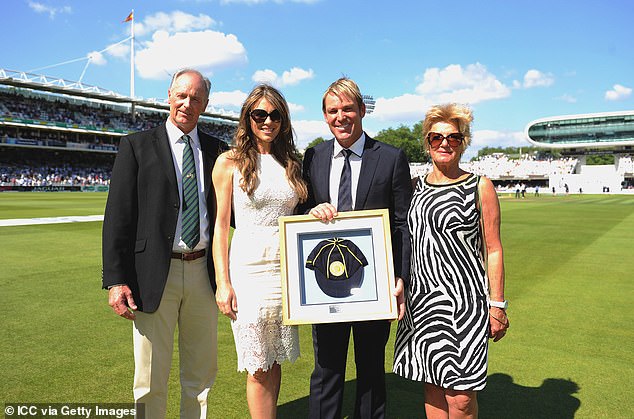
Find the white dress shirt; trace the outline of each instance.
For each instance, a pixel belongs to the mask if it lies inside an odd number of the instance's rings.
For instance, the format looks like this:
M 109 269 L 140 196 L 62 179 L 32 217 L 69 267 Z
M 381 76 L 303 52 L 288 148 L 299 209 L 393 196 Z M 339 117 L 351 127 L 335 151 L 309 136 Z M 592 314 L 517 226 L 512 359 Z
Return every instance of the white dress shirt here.
M 209 220 L 206 206 L 204 177 L 202 171 L 202 153 L 198 134 L 196 126 L 190 133 L 184 133 L 168 118 L 166 125 L 178 186 L 179 194 L 181 203 L 173 247 L 173 251 L 178 252 L 188 252 L 206 249 L 209 244 Z M 199 206 L 200 228 L 200 240 L 194 249 L 189 249 L 185 243 L 181 240 L 182 230 L 182 161 L 185 142 L 180 138 L 185 134 L 189 135 L 194 153 L 194 157 L 198 186 Z
M 330 191 L 330 202 L 336 209 L 338 206 L 338 195 L 339 185 L 345 161 L 345 156 L 343 152 L 343 148 L 335 138 L 334 143 L 333 158 L 331 167 L 329 183 Z M 356 199 L 356 193 L 362 161 L 362 156 L 366 137 L 364 131 L 359 138 L 349 149 L 353 152 L 350 156 L 352 196 L 352 208 L 355 209 Z

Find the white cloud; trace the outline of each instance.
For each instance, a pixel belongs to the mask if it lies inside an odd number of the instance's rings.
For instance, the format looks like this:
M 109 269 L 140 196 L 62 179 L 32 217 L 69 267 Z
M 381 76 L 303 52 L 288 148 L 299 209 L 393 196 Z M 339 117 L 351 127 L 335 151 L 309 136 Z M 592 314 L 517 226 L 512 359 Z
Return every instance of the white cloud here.
M 566 93 L 556 98 L 556 99 L 569 103 L 575 103 L 577 102 L 577 98 L 571 95 Z
M 274 85 L 274 84 L 278 77 L 274 71 L 269 69 L 259 70 L 254 73 L 252 77 L 252 80 L 257 83 L 265 83 L 269 84 Z
M 616 101 L 625 99 L 629 97 L 632 93 L 632 89 L 619 84 L 614 84 L 612 90 L 605 91 L 605 100 L 612 101 Z
M 496 78 L 496 76 L 489 72 L 485 66 L 479 63 L 467 65 L 464 69 L 461 65 L 449 65 L 443 69 L 431 68 L 426 70 L 423 77 L 423 82 L 416 87 L 416 93 L 426 96 L 436 97 L 443 102 L 476 103 L 487 100 L 503 98 L 510 95 L 510 89 Z
M 297 67 L 293 67 L 290 71 L 284 71 L 282 75 L 282 86 L 287 86 L 296 85 L 304 80 L 308 80 L 314 78 L 314 73 L 312 69 L 306 70 Z
M 51 8 L 40 3 L 36 2 L 29 2 L 28 4 L 30 8 L 36 12 L 37 13 L 47 13 L 49 12 Z
M 112 44 L 105 49 L 108 54 L 117 58 L 129 57 L 130 53 L 130 45 L 128 41 L 124 43 Z
M 208 75 L 218 68 L 247 63 L 247 57 L 245 48 L 235 35 L 227 34 L 210 29 L 217 26 L 217 22 L 206 14 L 195 15 L 179 11 L 168 12 L 159 12 L 148 16 L 140 22 L 135 22 L 135 37 L 136 41 L 135 50 L 136 69 L 140 78 L 153 79 L 168 79 L 172 73 L 183 67 L 193 67 Z M 129 42 L 117 45 L 113 44 L 107 48 L 107 53 L 115 57 L 124 58 L 130 53 Z
M 42 3 L 31 1 L 29 1 L 28 4 L 31 9 L 37 13 L 48 13 L 50 19 L 54 19 L 58 13 L 64 13 L 69 14 L 73 12 L 70 6 L 55 7 L 46 5 Z
M 93 51 L 86 55 L 91 61 L 92 64 L 97 65 L 105 65 L 107 62 L 105 58 L 101 52 L 97 51 Z
M 147 17 L 141 22 L 135 23 L 135 36 L 144 36 L 156 31 L 179 32 L 190 32 L 207 29 L 214 27 L 216 23 L 211 17 L 203 14 L 197 16 L 180 11 L 174 11 L 170 13 L 159 12 Z
M 234 108 L 239 110 L 246 99 L 248 95 L 242 91 L 236 90 L 228 92 L 213 92 L 213 84 L 212 86 L 212 92 L 209 99 L 209 105 L 220 108 L 227 108 L 225 107 Z
M 392 121 L 407 122 L 418 121 L 422 119 L 427 109 L 433 102 L 426 98 L 420 95 L 409 94 L 405 94 L 400 96 L 392 98 L 379 98 L 375 99 L 375 111 L 367 117 L 384 121 Z
M 309 143 L 318 137 L 322 137 L 325 139 L 329 139 L 333 137 L 327 125 L 324 120 L 293 120 L 293 128 L 296 134 L 296 147 L 301 151 L 305 149 Z
M 300 113 L 305 111 L 305 107 L 302 105 L 297 104 L 293 103 L 288 103 L 289 111 L 291 114 L 292 115 L 294 113 Z
M 144 78 L 155 79 L 168 79 L 170 74 L 183 67 L 192 67 L 209 73 L 216 68 L 231 65 L 247 63 L 246 50 L 235 35 L 208 30 L 196 32 L 182 32 L 171 35 L 165 31 L 160 30 L 154 33 L 151 41 L 144 42 L 136 55 L 136 66 L 140 76 Z
M 287 86 L 297 85 L 302 81 L 314 78 L 314 73 L 312 69 L 306 70 L 298 67 L 294 67 L 289 70 L 282 73 L 281 77 L 274 71 L 270 69 L 259 70 L 254 73 L 252 77 L 252 80 L 257 83 L 266 83 L 279 88 Z
M 473 104 L 489 100 L 501 99 L 510 96 L 512 90 L 503 83 L 483 65 L 478 63 L 468 65 L 464 68 L 460 65 L 452 64 L 442 69 L 438 68 L 430 68 L 425 71 L 422 82 L 415 89 L 416 94 L 407 93 L 393 98 L 376 98 L 375 112 L 369 117 L 384 120 L 403 122 L 418 121 L 422 119 L 427 108 L 433 104 L 451 102 Z
M 551 86 L 554 82 L 554 77 L 550 74 L 546 74 L 540 71 L 535 69 L 531 69 L 526 72 L 524 76 L 524 80 L 523 84 L 524 88 L 543 87 Z

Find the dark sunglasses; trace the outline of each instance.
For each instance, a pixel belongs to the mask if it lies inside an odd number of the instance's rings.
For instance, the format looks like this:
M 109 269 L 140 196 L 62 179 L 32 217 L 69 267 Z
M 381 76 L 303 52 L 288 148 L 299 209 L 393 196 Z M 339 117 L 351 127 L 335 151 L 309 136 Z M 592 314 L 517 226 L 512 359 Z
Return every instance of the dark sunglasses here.
M 441 134 L 433 132 L 429 132 L 427 136 L 428 144 L 433 148 L 438 148 L 442 143 L 446 139 L 448 143 L 451 147 L 457 147 L 461 145 L 464 139 L 464 135 L 458 132 L 449 134 L 450 135 L 445 136 Z
M 281 119 L 281 114 L 278 110 L 274 110 L 270 113 L 269 113 L 262 109 L 255 109 L 250 112 L 251 119 L 257 123 L 264 123 L 269 116 L 272 122 L 279 122 Z

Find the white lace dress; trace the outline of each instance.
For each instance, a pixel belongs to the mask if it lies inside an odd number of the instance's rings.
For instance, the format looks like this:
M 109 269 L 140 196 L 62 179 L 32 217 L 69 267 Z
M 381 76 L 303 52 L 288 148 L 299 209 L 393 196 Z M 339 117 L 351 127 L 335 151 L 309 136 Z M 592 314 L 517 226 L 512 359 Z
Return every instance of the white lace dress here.
M 231 282 L 236 294 L 238 308 L 237 320 L 232 321 L 232 326 L 238 361 L 238 371 L 248 371 L 251 375 L 259 369 L 268 370 L 274 362 L 295 361 L 299 355 L 299 340 L 297 326 L 282 326 L 282 313 L 278 217 L 292 214 L 298 200 L 287 179 L 284 168 L 269 154 L 262 154 L 259 160 L 259 184 L 251 198 L 240 187 L 241 174 L 236 170 L 233 175 L 233 204 L 236 228 L 232 240 L 229 254 Z

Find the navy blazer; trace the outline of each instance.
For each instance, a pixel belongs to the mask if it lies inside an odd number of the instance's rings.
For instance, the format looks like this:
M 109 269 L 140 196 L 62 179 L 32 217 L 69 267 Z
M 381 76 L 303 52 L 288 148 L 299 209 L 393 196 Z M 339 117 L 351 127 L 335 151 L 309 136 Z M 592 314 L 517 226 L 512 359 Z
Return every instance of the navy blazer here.
M 407 215 L 412 195 L 412 186 L 409 165 L 405 153 L 398 148 L 375 140 L 366 135 L 356 195 L 354 210 L 389 209 L 395 275 L 402 278 L 407 286 L 409 282 L 411 245 L 407 219 Z M 301 207 L 301 212 L 305 213 L 318 204 L 330 201 L 329 180 L 335 140 L 331 139 L 306 150 L 303 162 L 303 176 L 309 187 L 308 199 Z
M 165 123 L 153 129 L 125 136 L 121 139 L 111 178 L 104 218 L 102 241 L 103 273 L 103 287 L 107 288 L 112 285 L 125 284 L 129 286 L 138 309 L 144 312 L 153 312 L 158 308 L 166 283 L 171 260 L 171 255 L 181 201 L 172 155 Z M 202 172 L 204 179 L 211 242 L 215 210 L 215 200 L 211 175 L 213 166 L 219 154 L 229 148 L 225 143 L 198 130 L 202 153 Z M 215 291 L 215 273 L 210 248 L 207 248 L 207 264 L 212 287 Z

